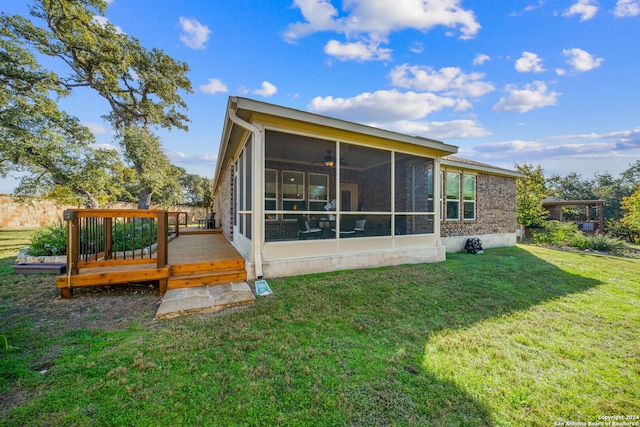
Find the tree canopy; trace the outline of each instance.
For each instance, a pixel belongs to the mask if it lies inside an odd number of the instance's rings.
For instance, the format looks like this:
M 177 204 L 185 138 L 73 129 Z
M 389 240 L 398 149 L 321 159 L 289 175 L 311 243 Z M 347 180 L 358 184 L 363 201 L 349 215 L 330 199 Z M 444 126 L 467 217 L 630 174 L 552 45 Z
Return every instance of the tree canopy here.
M 110 109 L 105 115 L 116 131 L 118 142 L 123 149 L 125 159 L 135 172 L 139 195 L 138 207 L 148 209 L 153 194 L 168 186 L 180 187 L 172 173 L 171 164 L 163 150 L 159 138 L 152 132 L 156 128 L 187 130 L 186 104 L 180 94 L 193 92 L 187 75 L 188 64 L 173 59 L 158 49 L 146 50 L 137 39 L 119 31 L 115 26 L 96 17 L 103 15 L 108 4 L 102 0 L 35 0 L 30 10 L 34 21 L 18 15 L 0 14 L 0 54 L 4 60 L 0 70 L 3 86 L 0 98 L 2 113 L 2 128 L 14 129 L 2 137 L 0 172 L 6 173 L 9 164 L 26 166 L 29 162 L 27 145 L 17 153 L 11 146 L 18 137 L 27 138 L 40 144 L 49 140 L 48 149 L 58 153 L 71 149 L 62 145 L 72 145 L 77 160 L 81 146 L 98 166 L 98 157 L 104 161 L 106 153 L 87 152 L 93 139 L 89 131 L 74 118 L 58 110 L 55 100 L 50 98 L 51 93 L 63 96 L 78 88 L 89 88 L 108 102 Z M 65 78 L 40 67 L 32 50 L 39 54 L 57 59 L 63 64 Z M 52 161 L 37 166 L 51 172 Z
M 526 226 L 538 226 L 542 224 L 548 213 L 542 206 L 542 201 L 546 196 L 545 180 L 543 171 L 540 165 L 534 167 L 532 164 L 523 163 L 522 165 L 515 164 L 516 171 L 522 173 L 525 177 L 518 179 L 516 186 L 516 193 L 517 209 L 516 213 L 517 223 Z

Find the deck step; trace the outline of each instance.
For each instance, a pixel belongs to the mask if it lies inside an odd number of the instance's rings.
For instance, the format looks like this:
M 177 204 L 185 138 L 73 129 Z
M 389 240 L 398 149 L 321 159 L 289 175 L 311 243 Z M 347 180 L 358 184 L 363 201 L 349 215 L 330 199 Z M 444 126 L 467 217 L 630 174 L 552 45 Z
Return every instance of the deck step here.
M 168 289 L 172 289 L 189 288 L 210 285 L 215 285 L 246 280 L 247 275 L 245 269 L 237 269 L 235 270 L 212 271 L 194 274 L 172 275 L 168 280 Z
M 177 276 L 191 274 L 198 274 L 212 272 L 225 271 L 244 270 L 245 266 L 244 259 L 236 259 L 232 260 L 211 262 L 204 262 L 188 264 L 178 264 L 170 266 L 170 276 Z
M 66 263 L 23 263 L 21 264 L 17 264 L 12 266 L 14 273 L 19 274 L 28 274 L 49 273 L 53 273 L 58 275 L 66 273 Z

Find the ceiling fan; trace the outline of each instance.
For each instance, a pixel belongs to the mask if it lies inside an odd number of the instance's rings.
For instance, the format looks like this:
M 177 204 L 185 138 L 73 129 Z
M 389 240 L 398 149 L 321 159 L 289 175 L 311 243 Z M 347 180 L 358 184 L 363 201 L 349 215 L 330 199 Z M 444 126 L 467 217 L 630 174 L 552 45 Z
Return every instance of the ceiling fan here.
M 332 155 L 332 150 L 330 149 L 329 148 L 321 161 L 312 162 L 315 163 L 320 163 L 325 164 L 323 165 L 327 167 L 331 167 L 335 166 L 336 161 L 336 157 Z M 342 166 L 346 166 L 349 164 L 343 159 L 345 158 L 340 158 L 340 162 Z

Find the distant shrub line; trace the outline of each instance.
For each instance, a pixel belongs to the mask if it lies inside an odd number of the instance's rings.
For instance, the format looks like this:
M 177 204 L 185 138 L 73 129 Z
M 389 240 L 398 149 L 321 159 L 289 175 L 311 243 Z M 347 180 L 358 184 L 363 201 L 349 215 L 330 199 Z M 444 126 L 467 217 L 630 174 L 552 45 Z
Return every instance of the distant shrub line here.
M 554 246 L 559 247 L 572 247 L 584 250 L 590 250 L 609 253 L 618 256 L 625 255 L 627 248 L 625 242 L 617 238 L 602 234 L 586 236 L 579 230 L 577 225 L 573 223 L 556 221 L 547 221 L 544 228 L 538 231 L 533 231 L 533 241 L 537 244 Z

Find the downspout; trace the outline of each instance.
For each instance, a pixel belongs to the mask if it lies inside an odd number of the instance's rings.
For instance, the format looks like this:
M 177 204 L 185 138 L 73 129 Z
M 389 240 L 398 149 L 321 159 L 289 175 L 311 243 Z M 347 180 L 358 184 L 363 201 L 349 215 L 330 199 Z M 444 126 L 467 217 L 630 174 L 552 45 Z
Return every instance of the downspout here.
M 252 184 L 253 192 L 252 227 L 254 231 L 254 235 L 252 239 L 252 247 L 256 278 L 263 279 L 262 261 L 261 250 L 262 231 L 256 236 L 255 230 L 262 230 L 261 224 L 264 219 L 263 204 L 257 200 L 264 193 L 260 190 L 262 181 L 261 174 L 254 171 Z M 258 128 L 247 122 L 239 118 L 233 108 L 228 107 L 228 116 L 233 123 L 249 131 L 254 135 L 252 156 L 255 165 L 263 165 L 263 134 Z M 259 169 L 263 176 L 262 168 Z

